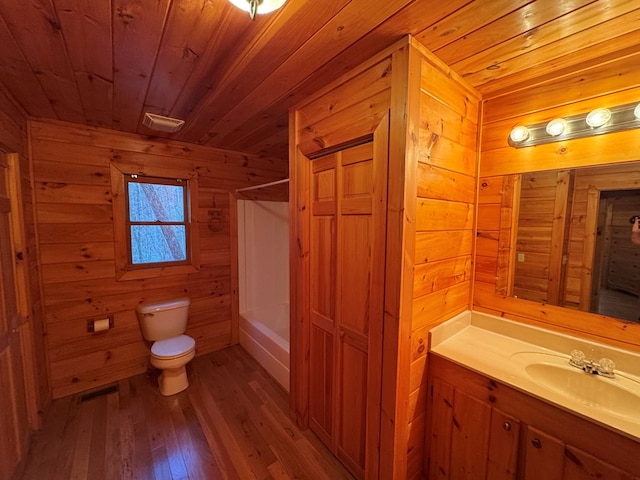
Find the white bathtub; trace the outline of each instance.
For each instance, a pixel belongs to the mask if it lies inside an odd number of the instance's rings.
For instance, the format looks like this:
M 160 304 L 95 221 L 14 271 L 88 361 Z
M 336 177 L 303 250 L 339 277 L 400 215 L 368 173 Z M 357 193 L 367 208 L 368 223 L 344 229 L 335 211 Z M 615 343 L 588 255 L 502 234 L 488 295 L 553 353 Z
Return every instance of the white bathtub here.
M 251 310 L 240 314 L 239 329 L 239 341 L 242 347 L 262 365 L 267 371 L 272 376 L 289 392 L 289 367 L 290 363 L 289 332 L 289 304 L 285 303 Z

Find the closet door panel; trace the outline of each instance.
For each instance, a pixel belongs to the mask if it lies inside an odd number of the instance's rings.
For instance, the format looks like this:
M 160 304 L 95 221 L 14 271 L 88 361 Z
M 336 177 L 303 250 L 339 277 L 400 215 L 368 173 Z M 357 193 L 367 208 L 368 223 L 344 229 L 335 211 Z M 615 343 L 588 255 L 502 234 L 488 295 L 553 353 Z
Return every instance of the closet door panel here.
M 335 441 L 335 423 L 334 406 L 335 402 L 336 316 L 336 235 L 336 155 L 331 155 L 313 162 L 312 170 L 312 213 L 310 221 L 310 297 L 309 398 L 310 427 L 324 443 L 333 448 Z
M 371 237 L 371 216 L 357 215 L 343 216 L 342 221 L 340 248 L 343 264 L 340 270 L 340 326 L 351 330 L 355 333 L 366 336 L 369 329 L 369 311 L 371 272 L 371 256 L 372 252 Z
M 339 376 L 340 391 L 339 404 L 337 409 L 339 422 L 337 436 L 337 454 L 341 460 L 357 478 L 364 478 L 366 432 L 367 384 L 367 373 L 368 357 L 365 346 L 360 336 L 354 336 L 342 331 L 340 339 L 340 356 L 342 360 L 342 365 Z

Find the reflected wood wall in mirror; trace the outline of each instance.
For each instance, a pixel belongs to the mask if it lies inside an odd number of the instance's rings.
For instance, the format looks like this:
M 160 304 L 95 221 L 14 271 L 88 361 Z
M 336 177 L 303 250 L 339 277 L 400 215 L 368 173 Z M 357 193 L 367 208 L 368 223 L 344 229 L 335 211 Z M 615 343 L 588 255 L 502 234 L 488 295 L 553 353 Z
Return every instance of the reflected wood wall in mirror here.
M 501 220 L 498 237 L 502 242 L 501 250 L 510 252 L 506 255 L 510 267 L 497 269 L 496 293 L 503 294 L 505 284 L 507 296 L 601 314 L 620 319 L 637 322 L 640 315 L 640 247 L 633 245 L 630 239 L 631 229 L 630 217 L 640 214 L 640 162 L 618 165 L 524 173 L 505 177 L 519 187 L 511 192 L 504 191 L 501 208 L 503 218 L 512 203 L 512 222 Z
M 635 164 L 640 160 L 640 135 L 634 130 L 569 140 L 561 138 L 556 142 L 529 148 L 511 148 L 507 142 L 508 134 L 516 124 L 529 125 L 568 115 L 588 112 L 599 107 L 640 101 L 640 71 L 636 67 L 640 52 L 614 61 L 603 57 L 601 63 L 583 64 L 580 69 L 557 69 L 550 75 L 540 77 L 534 86 L 486 94 L 483 100 L 480 149 L 479 179 L 472 309 L 595 339 L 640 351 L 640 323 L 620 320 L 623 315 L 609 316 L 578 309 L 552 305 L 545 301 L 536 301 L 513 297 L 508 291 L 514 280 L 516 262 L 511 260 L 516 250 L 509 247 L 516 242 L 515 209 L 502 199 L 510 183 L 515 185 L 523 173 L 538 171 L 581 169 L 585 167 L 621 166 Z M 584 268 L 582 258 L 574 269 L 567 256 L 566 276 L 579 271 L 580 277 L 567 278 L 564 282 L 578 291 L 578 303 L 587 291 L 581 288 L 582 275 L 600 276 L 597 271 Z M 558 290 L 558 298 L 569 297 L 569 291 Z M 571 225 L 563 241 L 571 242 Z M 601 249 L 595 237 L 590 248 Z M 614 189 L 636 189 L 640 184 L 633 187 L 619 186 Z M 583 231 L 580 245 L 585 247 Z M 594 193 L 589 197 L 600 203 Z M 592 298 L 589 286 L 588 299 Z

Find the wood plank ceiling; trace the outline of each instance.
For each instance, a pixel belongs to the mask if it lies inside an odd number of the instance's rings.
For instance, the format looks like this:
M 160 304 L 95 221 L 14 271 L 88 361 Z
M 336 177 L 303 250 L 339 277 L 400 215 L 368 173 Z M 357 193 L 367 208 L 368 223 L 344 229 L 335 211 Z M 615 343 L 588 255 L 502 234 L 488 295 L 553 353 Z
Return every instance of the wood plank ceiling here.
M 159 136 L 140 123 L 145 111 L 184 119 L 187 125 L 180 133 L 165 136 L 188 142 L 287 159 L 288 107 L 409 33 L 488 97 L 532 85 L 540 78 L 550 78 L 625 56 L 635 59 L 640 51 L 640 0 L 313 0 L 290 0 L 276 13 L 257 17 L 255 21 L 225 0 L 1 0 L 0 5 L 0 83 L 30 115 Z

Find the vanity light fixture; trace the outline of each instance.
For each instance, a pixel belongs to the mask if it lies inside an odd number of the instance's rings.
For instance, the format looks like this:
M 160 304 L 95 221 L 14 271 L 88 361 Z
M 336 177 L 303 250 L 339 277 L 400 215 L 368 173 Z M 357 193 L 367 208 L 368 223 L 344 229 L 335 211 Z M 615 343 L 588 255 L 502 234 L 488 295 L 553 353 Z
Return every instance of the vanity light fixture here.
M 607 108 L 599 108 L 587 113 L 565 116 L 548 121 L 527 125 L 517 125 L 511 131 L 508 138 L 508 144 L 515 148 L 520 148 L 568 140 L 633 129 L 640 128 L 640 103 L 636 102 Z
M 510 134 L 510 140 L 516 143 L 521 142 L 525 140 L 529 137 L 529 128 L 520 125 L 513 128 Z
M 286 0 L 228 0 L 235 6 L 245 11 L 249 12 L 250 18 L 253 20 L 256 14 L 264 14 L 272 12 L 283 6 Z
M 593 128 L 598 128 L 606 124 L 611 118 L 611 111 L 606 108 L 599 108 L 592 111 L 587 115 L 586 120 L 587 125 Z
M 563 118 L 558 118 L 553 120 L 548 123 L 545 129 L 546 133 L 554 137 L 558 136 L 565 132 L 566 126 L 566 122 Z

